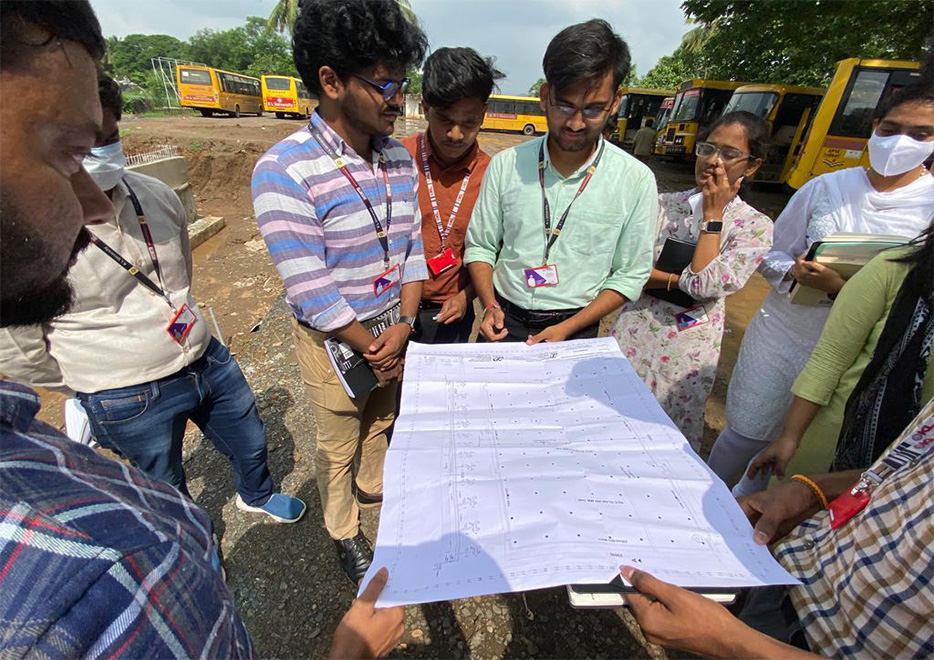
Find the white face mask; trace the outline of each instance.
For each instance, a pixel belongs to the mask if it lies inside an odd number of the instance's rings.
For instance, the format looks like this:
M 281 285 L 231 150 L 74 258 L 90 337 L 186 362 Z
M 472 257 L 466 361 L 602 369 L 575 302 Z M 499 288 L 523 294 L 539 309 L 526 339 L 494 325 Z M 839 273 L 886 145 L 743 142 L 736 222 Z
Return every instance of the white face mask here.
M 124 175 L 127 162 L 123 151 L 121 141 L 101 147 L 93 147 L 90 155 L 84 158 L 83 163 L 85 169 L 102 191 L 108 191 L 116 187 Z
M 884 176 L 894 176 L 908 172 L 922 164 L 934 151 L 934 141 L 918 141 L 907 135 L 902 134 L 883 137 L 873 132 L 868 142 L 869 159 L 872 169 Z

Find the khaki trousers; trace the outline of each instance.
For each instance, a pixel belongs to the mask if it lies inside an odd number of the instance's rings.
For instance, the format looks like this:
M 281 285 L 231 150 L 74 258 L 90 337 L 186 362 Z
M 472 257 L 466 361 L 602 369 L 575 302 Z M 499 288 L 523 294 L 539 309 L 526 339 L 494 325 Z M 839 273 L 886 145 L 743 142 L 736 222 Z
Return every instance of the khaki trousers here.
M 317 427 L 316 479 L 323 510 L 325 526 L 331 537 L 337 540 L 356 536 L 359 523 L 359 509 L 352 492 L 354 477 L 360 490 L 370 494 L 382 494 L 384 458 L 388 446 L 387 431 L 394 421 L 398 383 L 375 390 L 364 399 L 354 400 L 348 396 L 332 368 L 323 343 L 329 335 L 300 325 L 293 318 L 293 333 L 302 376 L 310 398 Z

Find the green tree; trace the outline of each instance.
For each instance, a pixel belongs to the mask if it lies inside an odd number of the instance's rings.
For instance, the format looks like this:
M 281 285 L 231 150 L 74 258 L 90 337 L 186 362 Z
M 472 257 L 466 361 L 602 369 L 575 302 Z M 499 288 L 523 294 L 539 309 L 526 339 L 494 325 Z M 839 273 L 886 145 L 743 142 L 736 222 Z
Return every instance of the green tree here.
M 539 78 L 536 82 L 531 85 L 528 91 L 529 96 L 539 96 L 541 86 L 546 82 L 545 78 Z
M 188 59 L 188 45 L 172 36 L 159 34 L 152 35 L 136 34 L 131 34 L 122 39 L 115 37 L 109 37 L 106 41 L 107 50 L 104 65 L 105 71 L 117 78 L 131 78 L 136 82 L 143 73 L 151 70 L 150 59 L 158 56 L 181 59 Z
M 699 57 L 706 77 L 757 82 L 821 85 L 830 81 L 836 61 L 850 57 L 900 59 L 919 59 L 934 22 L 934 5 L 928 0 L 878 0 L 874 1 L 798 0 L 791 2 L 780 0 L 685 0 L 682 5 L 686 15 L 707 32 L 702 45 L 694 51 Z
M 696 54 L 687 51 L 683 44 L 670 55 L 661 57 L 654 67 L 638 80 L 638 86 L 651 89 L 676 89 L 685 80 L 697 77 L 701 77 L 702 73 L 699 58 Z

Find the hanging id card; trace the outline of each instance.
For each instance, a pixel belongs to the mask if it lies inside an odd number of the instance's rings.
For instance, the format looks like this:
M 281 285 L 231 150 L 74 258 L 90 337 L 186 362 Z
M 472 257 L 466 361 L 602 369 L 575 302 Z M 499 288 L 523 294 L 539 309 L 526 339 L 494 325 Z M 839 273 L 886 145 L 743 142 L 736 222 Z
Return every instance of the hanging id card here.
M 709 319 L 706 313 L 705 307 L 702 304 L 696 307 L 688 309 L 675 315 L 676 324 L 679 332 L 701 325 L 708 323 Z
M 176 343 L 181 344 L 190 332 L 197 321 L 197 317 L 188 306 L 187 303 L 182 305 L 178 312 L 169 323 L 167 327 L 167 331 Z
M 378 277 L 373 280 L 373 286 L 374 294 L 377 298 L 382 295 L 400 281 L 401 277 L 401 270 L 399 264 L 395 264 Z
M 436 276 L 454 267 L 459 263 L 458 259 L 454 256 L 453 249 L 449 247 L 437 256 L 427 260 L 427 265 L 432 274 Z
M 559 283 L 557 266 L 553 264 L 538 267 L 526 268 L 523 270 L 524 278 L 528 287 L 532 289 L 547 286 L 554 286 Z

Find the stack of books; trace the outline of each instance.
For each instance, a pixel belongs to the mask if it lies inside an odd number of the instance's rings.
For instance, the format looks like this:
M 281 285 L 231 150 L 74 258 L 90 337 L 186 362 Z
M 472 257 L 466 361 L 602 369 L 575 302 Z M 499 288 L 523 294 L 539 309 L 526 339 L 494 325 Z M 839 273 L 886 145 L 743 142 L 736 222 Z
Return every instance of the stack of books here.
M 901 236 L 848 233 L 838 233 L 826 237 L 812 244 L 804 261 L 814 261 L 837 271 L 844 280 L 848 280 L 874 257 L 882 251 L 907 244 L 912 239 Z M 827 292 L 800 284 L 796 281 L 792 286 L 790 299 L 793 304 L 816 306 L 832 306 L 833 300 Z

